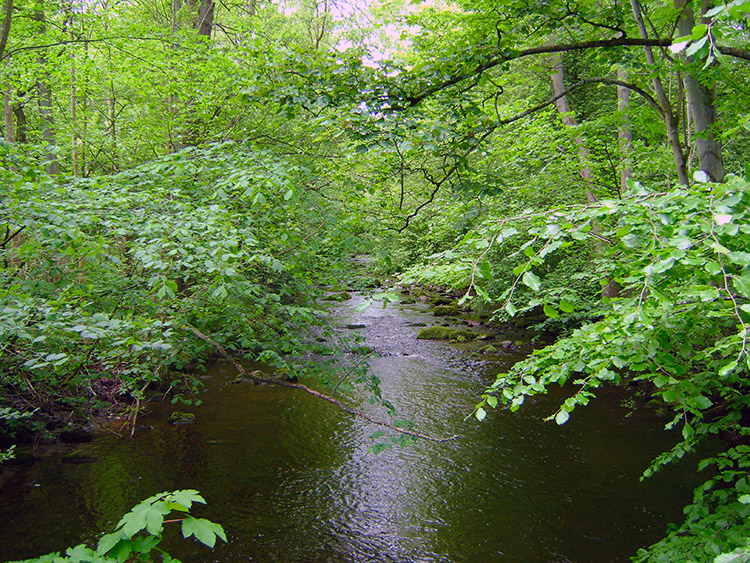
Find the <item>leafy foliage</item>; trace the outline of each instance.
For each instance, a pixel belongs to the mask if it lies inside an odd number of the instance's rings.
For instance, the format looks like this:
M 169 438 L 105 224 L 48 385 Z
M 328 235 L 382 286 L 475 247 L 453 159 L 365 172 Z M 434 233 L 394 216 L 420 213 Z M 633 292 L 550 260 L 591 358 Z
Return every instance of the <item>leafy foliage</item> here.
M 743 419 L 749 404 L 748 314 L 750 310 L 750 256 L 746 251 L 750 242 L 747 211 L 750 195 L 748 180 L 734 177 L 721 186 L 707 183 L 655 194 L 635 182 L 624 198 L 529 215 L 524 233 L 531 236 L 527 261 L 516 269 L 516 281 L 506 293 L 505 310 L 514 313 L 514 289 L 520 282 L 536 292 L 541 291 L 541 270 L 550 255 L 590 236 L 607 242 L 606 254 L 600 256 L 599 276 L 605 286 L 613 279 L 621 287 L 620 296 L 606 299 L 595 315 L 566 337 L 538 351 L 497 378 L 477 407 L 476 418 L 484 419 L 487 407 L 518 409 L 529 396 L 544 392 L 550 384 L 575 386 L 571 395 L 550 418 L 559 424 L 566 424 L 576 407 L 587 405 L 600 386 L 629 381 L 645 387 L 676 414 L 666 428 L 679 427 L 683 438 L 670 450 L 657 458 L 644 476 L 694 450 L 699 442 L 721 435 L 731 445 L 723 455 L 703 461 L 704 467 L 715 466 L 720 472 L 697 491 L 695 503 L 687 511 L 687 522 L 654 548 L 639 555 L 642 561 L 701 560 L 719 555 L 723 550 L 743 547 L 747 536 L 746 478 L 750 455 L 746 442 L 750 433 Z M 572 315 L 579 302 L 547 299 L 544 310 L 549 317 Z M 494 226 L 494 236 L 501 236 L 500 226 Z M 666 549 L 670 555 L 661 559 Z
M 226 535 L 221 525 L 202 518 L 193 517 L 190 512 L 194 504 L 205 504 L 203 497 L 195 490 L 186 489 L 154 495 L 138 504 L 118 522 L 114 532 L 103 536 L 99 541 L 96 549 L 90 548 L 83 544 L 67 549 L 64 556 L 56 553 L 25 561 L 24 563 L 103 563 L 150 562 L 154 561 L 153 551 L 157 551 L 165 563 L 179 563 L 178 559 L 172 557 L 158 547 L 162 539 L 166 516 L 175 513 L 180 517 L 169 522 L 181 522 L 182 534 L 186 539 L 192 536 L 201 543 L 211 548 L 215 546 L 217 538 L 227 541 Z
M 4 157 L 14 167 L 3 172 L 8 191 L 2 220 L 6 238 L 0 275 L 0 340 L 7 358 L 0 373 L 0 385 L 6 390 L 5 401 L 31 393 L 40 407 L 49 410 L 55 401 L 75 401 L 85 388 L 96 402 L 141 396 L 147 384 L 182 379 L 178 370 L 203 360 L 211 350 L 181 329 L 186 324 L 195 326 L 235 350 L 243 350 L 255 357 L 264 353 L 278 358 L 305 349 L 297 327 L 317 323 L 315 290 L 349 253 L 345 231 L 340 238 L 334 233 L 317 240 L 312 237 L 336 217 L 336 209 L 323 210 L 315 192 L 305 192 L 303 182 L 308 171 L 282 161 L 261 149 L 226 144 L 208 149 L 190 149 L 108 178 L 78 179 L 61 185 L 6 146 Z

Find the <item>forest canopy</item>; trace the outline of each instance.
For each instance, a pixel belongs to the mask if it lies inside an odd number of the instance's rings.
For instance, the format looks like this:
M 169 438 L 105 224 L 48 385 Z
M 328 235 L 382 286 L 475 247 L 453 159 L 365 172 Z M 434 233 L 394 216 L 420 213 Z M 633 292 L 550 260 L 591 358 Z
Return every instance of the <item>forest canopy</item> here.
M 462 307 L 490 311 L 497 327 L 528 318 L 555 340 L 503 374 L 480 396 L 474 414 L 480 422 L 495 408 L 519 409 L 526 398 L 559 384 L 571 392 L 549 420 L 562 425 L 604 385 L 639 385 L 663 409 L 682 438 L 645 470 L 645 477 L 709 441 L 721 451 L 699 462 L 705 478 L 681 525 L 669 529 L 664 540 L 636 554 L 636 561 L 750 561 L 750 416 L 748 330 L 750 319 L 750 71 L 750 3 L 701 1 L 347 0 L 140 0 L 130 1 L 3 0 L 0 24 L 0 86 L 3 90 L 4 136 L 0 146 L 4 202 L 0 226 L 0 347 L 0 436 L 42 430 L 55 414 L 122 400 L 136 415 L 149 385 L 173 386 L 185 402 L 198 385 L 194 370 L 216 351 L 190 327 L 237 355 L 272 362 L 289 375 L 330 384 L 326 370 L 292 361 L 310 349 L 303 331 L 322 322 L 316 299 L 351 275 L 351 257 L 368 253 L 375 277 L 460 291 Z M 388 410 L 375 380 L 359 377 Z

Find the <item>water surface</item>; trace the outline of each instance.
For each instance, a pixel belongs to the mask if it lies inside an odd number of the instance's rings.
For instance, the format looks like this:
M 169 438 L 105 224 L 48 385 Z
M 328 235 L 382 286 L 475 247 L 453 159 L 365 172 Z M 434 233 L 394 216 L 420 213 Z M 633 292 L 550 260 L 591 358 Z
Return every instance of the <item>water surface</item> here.
M 677 439 L 662 430 L 664 421 L 647 412 L 630 413 L 628 390 L 612 389 L 561 427 L 543 421 L 566 396 L 563 390 L 528 402 L 518 413 L 492 412 L 484 422 L 464 421 L 500 364 L 486 365 L 448 343 L 416 340 L 417 323 L 437 321 L 418 305 L 356 310 L 360 296 L 337 307 L 333 324 L 363 323 L 366 343 L 380 354 L 369 359 L 372 370 L 381 378 L 383 394 L 423 432 L 438 435 L 460 433 L 459 439 L 442 444 L 423 441 L 376 455 L 368 453 L 376 427 L 296 390 L 243 384 L 224 385 L 236 376 L 231 365 L 218 364 L 210 370 L 203 405 L 193 410 L 197 423 L 180 427 L 165 423 L 172 406 L 155 405 L 134 440 L 124 440 L 106 432 L 76 452 L 97 459 L 88 464 L 62 464 L 63 449 L 27 469 L 6 473 L 0 495 L 0 561 L 38 555 L 83 541 L 93 541 L 137 502 L 155 493 L 180 488 L 198 488 L 210 504 L 197 512 L 224 525 L 230 541 L 214 550 L 166 538 L 171 552 L 185 561 L 338 562 L 619 562 L 663 536 L 667 522 L 678 521 L 696 483 L 692 464 L 674 468 L 640 484 L 638 477 L 651 459 Z M 353 401 L 379 418 L 388 418 L 360 393 Z

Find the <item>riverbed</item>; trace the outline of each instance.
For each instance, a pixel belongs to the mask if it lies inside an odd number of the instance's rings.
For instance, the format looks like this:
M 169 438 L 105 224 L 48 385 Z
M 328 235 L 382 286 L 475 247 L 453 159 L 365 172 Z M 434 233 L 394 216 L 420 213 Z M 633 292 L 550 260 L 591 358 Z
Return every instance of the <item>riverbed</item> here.
M 12 469 L 0 488 L 0 561 L 32 557 L 81 542 L 93 542 L 137 502 L 157 492 L 186 488 L 198 489 L 209 503 L 197 513 L 222 524 L 230 540 L 213 550 L 169 536 L 165 542 L 172 554 L 186 561 L 333 562 L 620 562 L 664 535 L 667 523 L 680 521 L 682 507 L 690 501 L 696 478 L 691 461 L 639 483 L 639 477 L 651 459 L 678 439 L 663 430 L 665 420 L 647 410 L 633 410 L 633 389 L 610 389 L 585 409 L 577 409 L 566 426 L 543 421 L 570 392 L 560 389 L 527 402 L 519 412 L 493 411 L 482 424 L 468 416 L 494 374 L 518 359 L 512 354 L 483 358 L 459 345 L 415 339 L 420 325 L 438 322 L 424 304 L 392 305 L 357 311 L 362 295 L 333 306 L 331 322 L 342 335 L 360 334 L 375 353 L 367 361 L 381 381 L 383 395 L 422 432 L 438 436 L 460 434 L 455 440 L 441 444 L 423 440 L 374 455 L 368 451 L 378 441 L 371 437 L 379 428 L 298 390 L 245 383 L 227 384 L 237 376 L 231 364 L 217 363 L 208 370 L 202 406 L 178 409 L 166 403 L 151 405 L 132 441 L 102 431 L 93 442 L 75 448 L 82 463 L 63 463 L 71 449 L 60 447 L 35 464 Z M 387 420 L 386 412 L 368 403 L 365 391 L 355 391 L 349 401 L 372 415 Z M 171 425 L 166 420 L 174 409 L 195 413 L 195 424 Z M 354 331 L 344 326 L 365 325 Z

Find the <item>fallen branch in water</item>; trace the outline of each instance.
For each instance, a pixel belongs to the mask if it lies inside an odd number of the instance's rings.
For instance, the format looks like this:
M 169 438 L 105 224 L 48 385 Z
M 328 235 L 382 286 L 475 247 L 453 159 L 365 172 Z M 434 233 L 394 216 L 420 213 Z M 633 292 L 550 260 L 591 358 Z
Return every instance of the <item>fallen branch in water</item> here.
M 459 435 L 454 435 L 447 437 L 435 437 L 423 433 L 401 428 L 389 423 L 375 419 L 367 414 L 349 407 L 338 400 L 308 387 L 303 384 L 271 378 L 261 377 L 248 373 L 242 365 L 232 356 L 226 350 L 223 346 L 197 329 L 189 325 L 184 325 L 183 328 L 214 347 L 225 358 L 230 361 L 242 376 L 256 383 L 262 383 L 298 389 L 334 405 L 343 411 L 377 425 L 391 430 L 401 434 L 441 443 L 455 439 Z

